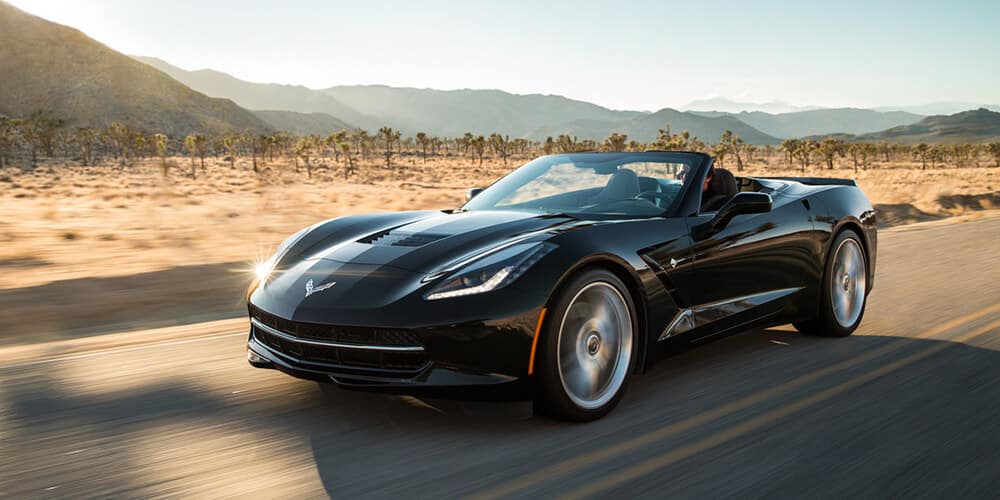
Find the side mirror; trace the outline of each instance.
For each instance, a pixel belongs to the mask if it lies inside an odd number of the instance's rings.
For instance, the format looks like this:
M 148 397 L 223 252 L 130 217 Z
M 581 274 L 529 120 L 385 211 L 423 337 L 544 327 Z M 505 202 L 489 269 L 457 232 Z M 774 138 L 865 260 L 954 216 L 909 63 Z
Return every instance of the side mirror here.
M 485 189 L 476 187 L 477 188 L 471 188 L 466 191 L 466 200 L 467 202 L 482 192 Z
M 766 193 L 750 192 L 739 192 L 724 205 L 723 205 L 712 219 L 696 228 L 698 239 L 703 238 L 719 232 L 727 226 L 736 215 L 766 213 L 772 210 L 772 197 Z

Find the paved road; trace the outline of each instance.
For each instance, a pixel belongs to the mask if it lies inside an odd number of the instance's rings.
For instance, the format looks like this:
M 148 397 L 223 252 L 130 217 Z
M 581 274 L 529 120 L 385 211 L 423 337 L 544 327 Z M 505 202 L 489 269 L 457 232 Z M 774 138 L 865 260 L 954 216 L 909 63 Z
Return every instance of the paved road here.
M 1000 216 L 961 224 L 933 223 L 883 232 L 877 284 L 862 328 L 849 339 L 817 339 L 781 329 L 746 333 L 668 357 L 637 381 L 616 411 L 601 421 L 579 426 L 531 416 L 528 404 L 464 404 L 320 389 L 316 384 L 248 367 L 244 360 L 244 337 L 231 326 L 169 341 L 143 342 L 67 355 L 62 348 L 39 347 L 26 359 L 0 349 L 0 496 L 23 497 L 149 496 L 230 497 L 251 493 L 283 497 L 605 496 L 654 497 L 1000 497 L 1000 304 Z

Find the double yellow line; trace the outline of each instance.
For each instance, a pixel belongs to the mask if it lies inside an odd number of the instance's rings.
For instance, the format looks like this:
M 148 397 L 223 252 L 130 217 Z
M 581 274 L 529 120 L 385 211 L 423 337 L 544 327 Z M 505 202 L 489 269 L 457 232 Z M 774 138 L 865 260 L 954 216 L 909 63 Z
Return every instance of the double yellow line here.
M 475 495 L 476 498 L 495 498 L 507 496 L 537 485 L 556 477 L 572 473 L 613 457 L 620 455 L 740 411 L 808 384 L 828 375 L 851 368 L 902 348 L 906 341 L 897 341 L 857 357 L 840 362 L 772 388 L 748 396 L 676 423 L 625 441 L 617 445 L 587 453 L 549 466 Z M 750 432 L 807 407 L 845 392 L 930 356 L 958 342 L 964 342 L 1000 327 L 1000 319 L 942 344 L 938 344 L 819 392 L 768 412 L 720 432 L 640 463 L 613 476 L 596 481 L 568 493 L 564 498 L 578 498 L 594 495 L 649 473 Z M 937 336 L 1000 310 L 1000 303 L 934 327 L 907 339 L 924 339 Z

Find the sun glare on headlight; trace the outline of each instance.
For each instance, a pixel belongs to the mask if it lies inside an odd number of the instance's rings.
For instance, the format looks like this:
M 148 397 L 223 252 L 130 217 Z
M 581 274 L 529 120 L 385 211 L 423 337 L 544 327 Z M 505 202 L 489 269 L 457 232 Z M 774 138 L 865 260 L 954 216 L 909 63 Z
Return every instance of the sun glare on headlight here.
M 256 264 L 254 268 L 254 273 L 258 281 L 263 282 L 267 280 L 271 273 L 272 267 L 269 261 Z

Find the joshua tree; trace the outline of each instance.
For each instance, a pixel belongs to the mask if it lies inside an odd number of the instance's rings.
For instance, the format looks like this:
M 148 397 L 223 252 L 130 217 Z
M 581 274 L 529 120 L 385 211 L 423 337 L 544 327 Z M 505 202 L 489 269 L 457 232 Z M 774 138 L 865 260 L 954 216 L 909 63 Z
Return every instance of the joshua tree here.
M 806 139 L 799 142 L 799 144 L 795 151 L 795 155 L 801 162 L 801 169 L 804 173 L 809 164 L 811 155 L 818 148 L 818 144 L 812 140 Z
M 1000 142 L 994 142 L 987 144 L 986 148 L 990 156 L 992 156 L 995 162 L 995 166 L 1000 169 Z
M 562 134 L 557 137 L 555 142 L 557 147 L 560 152 L 565 153 L 573 152 L 578 150 L 578 142 L 576 137 L 571 137 L 565 134 Z
M 123 167 L 128 164 L 129 154 L 134 143 L 132 139 L 135 132 L 119 122 L 113 122 L 107 127 L 103 133 L 103 137 L 105 141 L 110 147 L 119 161 Z
M 88 127 L 77 127 L 74 132 L 72 141 L 80 148 L 81 159 L 83 166 L 90 166 L 93 162 L 93 150 L 98 140 L 98 135 L 94 130 Z
M 382 148 L 386 163 L 386 168 L 391 168 L 391 158 L 395 153 L 394 148 L 399 146 L 401 137 L 401 132 L 395 130 L 388 126 L 384 126 L 378 131 L 377 138 Z
M 726 155 L 729 153 L 729 147 L 724 144 L 720 142 L 719 144 L 713 146 L 711 152 L 717 162 L 720 168 L 724 168 L 724 163 Z
M 834 169 L 834 156 L 844 156 L 845 141 L 828 136 L 824 138 L 817 149 L 817 150 L 824 159 L 827 164 L 827 169 Z
M 930 157 L 931 148 L 928 144 L 924 143 L 920 143 L 914 149 L 915 153 L 919 158 L 921 162 L 921 168 L 922 170 L 926 169 L 927 165 L 927 161 Z
M 554 153 L 556 148 L 556 144 L 554 140 L 551 136 L 548 136 L 545 141 L 543 147 L 544 154 L 549 155 Z
M 307 175 L 311 179 L 312 165 L 310 159 L 314 145 L 314 142 L 312 136 L 301 137 L 297 142 L 295 149 L 296 157 L 301 157 L 306 165 Z
M 252 166 L 254 173 L 260 172 L 257 161 L 258 154 L 260 156 L 261 162 L 266 164 L 267 150 L 273 145 L 273 138 L 270 136 L 261 134 L 259 135 L 251 136 L 250 144 L 251 148 Z
M 479 166 L 482 166 L 484 154 L 486 149 L 486 139 L 481 135 L 473 138 L 470 143 L 470 147 L 475 155 L 478 156 Z
M 426 163 L 427 153 L 427 147 L 431 144 L 431 140 L 426 133 L 422 132 L 418 132 L 416 135 L 416 142 L 420 145 L 421 149 L 422 157 L 424 163 Z
M 240 136 L 234 133 L 228 133 L 223 136 L 221 141 L 223 147 L 226 151 L 228 156 L 231 168 L 235 168 L 235 162 L 242 139 Z
M 494 153 L 501 157 L 505 165 L 507 164 L 508 151 L 510 143 L 509 136 L 503 136 L 498 133 L 494 133 L 489 136 L 489 144 Z
M 743 164 L 742 157 L 744 142 L 738 135 L 734 134 L 728 129 L 723 132 L 721 139 L 720 144 L 726 147 L 736 160 L 737 164 L 737 171 L 743 171 Z
M 204 157 L 207 151 L 207 142 L 206 137 L 202 134 L 189 134 L 185 139 L 185 145 L 188 150 L 191 157 L 191 177 L 195 179 L 197 174 L 194 159 L 197 155 L 200 159 L 200 165 L 203 172 L 205 168 L 204 163 Z
M 344 176 L 346 180 L 355 170 L 353 158 L 351 152 L 351 142 L 343 141 L 338 144 L 338 149 L 345 157 L 347 164 L 344 170 Z
M 604 141 L 601 147 L 602 151 L 620 152 L 625 151 L 628 136 L 625 134 L 620 134 L 615 132 L 610 134 Z
M 797 150 L 801 147 L 801 141 L 797 139 L 793 138 L 789 138 L 782 141 L 781 146 L 786 155 L 787 162 L 790 166 Z
M 169 165 L 167 160 L 168 142 L 168 138 L 165 134 L 159 133 L 153 136 L 153 142 L 157 155 L 160 159 L 160 163 L 162 171 L 162 176 L 167 177 Z
M 0 116 L 0 169 L 6 165 L 4 164 L 9 164 L 9 156 L 12 150 L 17 146 L 20 141 L 20 131 L 21 121 L 9 118 L 5 116 Z
M 331 145 L 335 155 L 335 162 L 339 163 L 341 150 L 340 145 L 348 139 L 348 132 L 345 130 L 340 130 L 335 132 L 328 137 L 327 142 Z
M 25 120 L 22 129 L 22 135 L 30 147 L 32 158 L 32 166 L 37 166 L 37 153 L 39 149 L 43 149 L 50 158 L 53 154 L 54 146 L 58 131 L 63 125 L 64 121 L 49 117 L 47 113 L 42 111 L 35 111 Z

